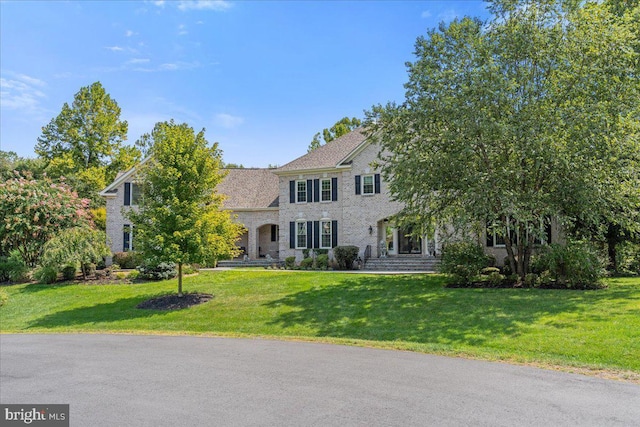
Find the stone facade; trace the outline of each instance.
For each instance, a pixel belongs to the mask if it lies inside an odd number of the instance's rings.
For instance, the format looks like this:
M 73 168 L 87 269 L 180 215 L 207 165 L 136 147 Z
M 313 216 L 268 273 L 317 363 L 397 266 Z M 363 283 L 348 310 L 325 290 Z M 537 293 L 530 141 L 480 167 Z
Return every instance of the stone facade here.
M 410 231 L 396 228 L 391 218 L 402 209 L 402 203 L 391 201 L 387 184 L 373 164 L 378 160 L 379 145 L 367 139 L 360 130 L 356 130 L 277 169 L 231 169 L 218 188 L 219 192 L 228 196 L 224 205 L 247 230 L 237 245 L 243 249 L 243 256 L 251 260 L 267 257 L 283 260 L 294 255 L 298 261 L 303 258 L 304 248 L 331 249 L 336 246 L 352 245 L 359 247 L 360 257 L 395 255 L 432 256 L 440 254 L 442 244 L 440 237 L 450 234 L 445 230 L 430 236 L 415 237 Z M 135 180 L 135 171 L 131 170 L 121 175 L 101 193 L 107 200 L 107 232 L 113 253 L 124 249 L 124 229 L 128 222 L 122 213 L 134 207 L 124 206 L 125 184 Z M 506 255 L 504 248 L 497 245 L 486 248 L 500 264 Z M 560 227 L 554 222 L 551 231 L 553 241 L 557 241 Z M 307 232 L 297 237 L 298 226 Z M 323 191 L 322 182 L 331 186 Z M 132 239 L 135 247 L 135 229 Z M 480 238 L 486 242 L 486 234 Z

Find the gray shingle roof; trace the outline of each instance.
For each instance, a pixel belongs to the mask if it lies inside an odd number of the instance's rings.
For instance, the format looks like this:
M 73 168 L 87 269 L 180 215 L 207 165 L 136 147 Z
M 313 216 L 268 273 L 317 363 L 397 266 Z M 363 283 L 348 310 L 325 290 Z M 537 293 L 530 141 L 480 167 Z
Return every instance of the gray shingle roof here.
M 332 168 L 336 167 L 340 161 L 346 157 L 361 144 L 365 141 L 366 137 L 363 133 L 363 128 L 359 128 L 334 140 L 284 165 L 276 170 L 278 172 L 284 172 Z
M 279 187 L 279 179 L 270 169 L 228 169 L 228 174 L 217 187 L 217 192 L 227 196 L 223 206 L 227 209 L 256 209 L 274 207 L 278 207 Z

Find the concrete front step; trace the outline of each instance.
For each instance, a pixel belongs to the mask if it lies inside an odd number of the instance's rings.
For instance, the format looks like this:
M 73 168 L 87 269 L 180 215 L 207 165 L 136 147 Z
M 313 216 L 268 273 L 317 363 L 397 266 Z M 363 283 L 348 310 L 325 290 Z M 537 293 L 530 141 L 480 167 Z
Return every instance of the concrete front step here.
M 437 271 L 441 260 L 434 258 L 402 257 L 404 258 L 374 258 L 367 260 L 363 270 L 378 271 Z

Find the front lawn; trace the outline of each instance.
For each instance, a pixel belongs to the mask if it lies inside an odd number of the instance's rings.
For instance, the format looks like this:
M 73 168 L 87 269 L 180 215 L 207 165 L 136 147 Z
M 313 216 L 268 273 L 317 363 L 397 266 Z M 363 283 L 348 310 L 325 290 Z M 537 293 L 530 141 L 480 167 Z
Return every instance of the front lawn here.
M 208 271 L 184 279 L 184 291 L 214 294 L 213 299 L 204 304 L 178 311 L 160 311 L 137 309 L 136 305 L 150 298 L 177 291 L 176 280 L 153 283 L 101 285 L 73 284 L 43 285 L 28 284 L 3 287 L 10 298 L 0 309 L 0 332 L 124 332 L 282 337 L 348 343 L 490 359 L 585 368 L 640 372 L 640 278 L 607 279 L 608 289 L 592 291 L 521 289 L 451 289 L 443 287 L 443 277 L 438 275 L 402 275 L 390 276 L 319 272 L 237 271 Z

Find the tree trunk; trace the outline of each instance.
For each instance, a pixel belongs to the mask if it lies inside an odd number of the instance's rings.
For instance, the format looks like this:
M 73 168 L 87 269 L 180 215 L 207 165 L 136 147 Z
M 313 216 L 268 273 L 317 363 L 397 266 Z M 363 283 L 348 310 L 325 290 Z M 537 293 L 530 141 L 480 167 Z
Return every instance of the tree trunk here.
M 182 262 L 178 263 L 178 297 L 183 297 L 182 282 Z

